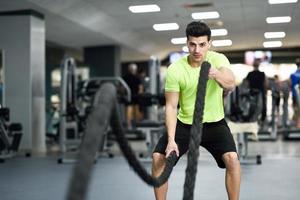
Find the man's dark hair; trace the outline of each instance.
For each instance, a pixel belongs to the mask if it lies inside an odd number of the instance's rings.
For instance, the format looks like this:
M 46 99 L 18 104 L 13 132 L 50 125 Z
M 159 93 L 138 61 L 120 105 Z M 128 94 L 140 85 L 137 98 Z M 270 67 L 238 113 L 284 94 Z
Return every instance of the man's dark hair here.
M 186 28 L 186 34 L 187 40 L 189 36 L 195 37 L 206 36 L 207 36 L 208 40 L 209 41 L 211 37 L 211 31 L 209 27 L 204 22 L 198 21 L 194 21 L 190 23 L 189 23 Z
M 260 65 L 261 61 L 260 59 L 255 59 L 253 63 L 253 67 L 256 69 L 258 69 Z

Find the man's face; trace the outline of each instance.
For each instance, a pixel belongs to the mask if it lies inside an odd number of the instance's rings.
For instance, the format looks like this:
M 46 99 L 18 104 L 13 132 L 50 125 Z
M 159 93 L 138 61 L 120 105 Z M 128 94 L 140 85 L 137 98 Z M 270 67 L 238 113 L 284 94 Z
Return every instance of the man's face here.
M 211 45 L 210 41 L 208 41 L 208 37 L 206 36 L 201 36 L 197 37 L 189 36 L 187 42 L 187 46 L 189 50 L 190 56 L 190 58 L 192 62 L 202 62 L 205 57 L 207 52 L 209 49 Z

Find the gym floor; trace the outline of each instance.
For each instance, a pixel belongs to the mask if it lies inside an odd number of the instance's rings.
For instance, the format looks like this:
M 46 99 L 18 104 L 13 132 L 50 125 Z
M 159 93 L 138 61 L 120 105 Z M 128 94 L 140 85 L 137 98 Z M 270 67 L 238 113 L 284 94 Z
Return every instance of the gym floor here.
M 242 164 L 242 171 L 241 199 L 244 200 L 280 200 L 294 200 L 300 198 L 300 193 L 299 189 L 300 181 L 300 175 L 299 171 L 300 161 L 300 148 L 299 141 L 283 141 L 280 139 L 275 142 L 268 141 L 264 142 L 249 142 L 249 154 L 252 155 L 259 153 L 262 155 L 262 165 L 250 164 Z M 57 164 L 57 156 L 49 155 L 48 156 L 27 158 L 19 156 L 15 158 L 11 159 L 0 165 L 0 192 L 1 200 L 18 200 L 22 199 L 29 200 L 64 200 L 73 164 Z M 115 158 L 100 158 L 94 166 L 93 178 L 90 185 L 87 199 L 92 200 L 100 199 L 107 200 L 127 199 L 134 200 L 154 200 L 152 188 L 144 183 L 129 167 L 126 161 L 119 151 L 117 146 L 113 144 L 111 151 L 115 154 Z M 201 149 L 196 182 L 195 195 L 195 199 L 214 200 L 223 200 L 227 199 L 224 183 L 224 170 L 218 168 L 209 153 Z M 178 200 L 182 199 L 183 193 L 183 187 L 185 175 L 186 157 L 183 157 L 174 169 L 170 179 L 168 199 L 173 200 Z M 132 142 L 134 148 L 137 152 L 145 150 L 143 143 L 137 142 Z M 151 164 L 144 161 L 145 167 L 150 170 Z M 253 159 L 250 163 L 255 163 Z

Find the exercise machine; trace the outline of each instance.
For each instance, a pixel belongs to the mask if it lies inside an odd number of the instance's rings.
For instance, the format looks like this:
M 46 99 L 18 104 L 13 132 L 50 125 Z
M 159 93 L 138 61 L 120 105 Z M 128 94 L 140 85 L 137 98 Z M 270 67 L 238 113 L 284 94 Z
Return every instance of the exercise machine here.
M 118 88 L 122 88 L 125 90 L 125 94 L 119 95 L 118 97 L 118 101 L 120 102 L 125 101 L 129 102 L 131 99 L 131 92 L 129 87 L 125 81 L 120 77 L 95 77 L 97 78 L 92 78 L 85 81 L 81 90 L 81 97 L 86 103 L 85 108 L 85 112 L 87 116 L 88 116 L 90 112 L 97 104 L 97 103 L 101 97 L 101 96 L 96 93 L 99 89 L 103 83 L 108 82 L 113 83 Z M 108 141 L 108 137 L 110 132 L 111 132 L 111 127 L 107 126 L 106 129 L 105 134 L 102 135 L 102 142 L 99 147 L 97 155 L 97 157 L 102 157 L 104 156 L 113 157 L 113 154 L 109 152 L 109 148 L 108 148 L 110 145 Z M 82 120 L 86 122 L 86 119 Z
M 278 129 L 277 125 L 278 121 L 278 117 L 276 117 L 275 112 L 275 106 L 276 108 L 275 101 L 275 91 L 271 88 L 272 107 L 271 110 L 271 119 L 270 121 L 266 119 L 265 122 L 260 123 L 260 128 L 258 134 L 259 141 L 260 140 L 262 140 L 267 141 L 265 140 L 272 141 L 276 141 L 278 137 Z
M 165 105 L 164 95 L 160 94 L 159 75 L 160 61 L 156 57 L 152 56 L 149 60 L 149 74 L 150 80 L 149 84 L 150 88 L 149 89 L 149 93 L 144 94 L 139 96 L 139 105 L 143 107 L 143 106 L 147 108 L 146 118 L 140 122 L 136 124 L 136 129 L 143 132 L 145 136 L 145 142 L 147 149 L 146 155 L 140 152 L 140 157 L 143 158 L 143 161 L 151 161 L 152 152 L 159 138 L 162 134 L 166 132 L 165 123 L 163 117 L 160 117 L 159 113 L 159 109 Z
M 0 108 L 0 163 L 4 163 L 6 159 L 11 158 L 16 155 L 17 152 L 19 148 L 20 143 L 22 136 L 22 125 L 19 123 L 9 123 L 9 109 L 7 108 Z
M 286 140 L 296 140 L 294 139 L 299 140 L 300 138 L 300 128 L 296 126 L 298 125 L 296 124 L 292 124 L 290 121 L 281 131 L 281 132 L 283 135 L 283 139 Z M 295 86 L 295 90 L 298 98 L 295 99 L 297 99 L 298 113 L 294 113 L 300 117 L 300 98 L 299 100 L 300 94 L 300 85 L 298 84 L 296 85 Z M 296 121 L 295 123 L 297 123 Z
M 58 159 L 58 163 L 64 163 L 70 161 L 72 162 L 75 159 L 69 159 L 65 158 L 65 153 L 69 150 L 75 149 L 79 146 L 81 138 L 79 134 L 78 127 L 78 120 L 77 116 L 78 112 L 77 107 L 77 93 L 76 95 L 77 87 L 77 83 L 75 71 L 76 69 L 76 64 L 74 58 L 69 57 L 65 57 L 61 64 L 61 76 L 60 97 L 59 120 L 59 135 L 60 155 Z
M 252 164 L 254 159 L 254 164 L 262 164 L 261 154 L 251 155 L 248 154 L 248 142 L 250 139 L 254 141 L 258 141 L 258 133 L 259 129 L 258 120 L 262 110 L 262 98 L 261 93 L 257 90 L 251 90 L 242 84 L 234 90 L 231 94 L 227 96 L 226 101 L 225 112 L 229 127 L 235 139 L 238 153 L 240 157 L 240 162 L 243 164 Z

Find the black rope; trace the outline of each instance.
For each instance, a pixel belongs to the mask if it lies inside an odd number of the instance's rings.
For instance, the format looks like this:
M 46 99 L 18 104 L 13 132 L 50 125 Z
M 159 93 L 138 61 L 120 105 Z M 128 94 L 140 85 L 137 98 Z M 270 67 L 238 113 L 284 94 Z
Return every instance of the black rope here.
M 152 177 L 144 168 L 136 157 L 134 153 L 125 136 L 123 128 L 121 124 L 121 122 L 119 112 L 119 108 L 116 104 L 118 103 L 115 100 L 115 108 L 112 114 L 111 126 L 112 126 L 113 131 L 116 135 L 117 140 L 120 147 L 129 164 L 140 177 L 143 180 L 148 184 L 155 187 L 158 187 L 165 183 L 168 179 L 177 160 L 176 152 L 172 152 L 168 158 L 167 157 L 166 164 L 164 170 L 160 176 L 156 178 Z
M 116 96 L 115 87 L 109 84 L 104 84 L 97 92 L 95 97 L 96 105 L 88 117 L 84 137 L 81 144 L 80 149 L 78 156 L 77 161 L 72 172 L 71 178 L 68 190 L 67 197 L 68 200 L 81 200 L 85 199 L 88 188 L 90 177 L 98 148 L 101 143 L 102 143 L 104 134 L 108 126 L 112 108 L 113 104 L 112 103 Z
M 104 83 L 96 93 L 94 107 L 88 118 L 85 132 L 76 163 L 72 173 L 67 195 L 67 200 L 85 200 L 94 161 L 95 163 L 95 158 L 99 145 L 103 142 L 104 134 L 111 120 L 111 127 L 116 135 L 119 145 L 129 164 L 140 177 L 148 184 L 155 187 L 159 187 L 167 181 L 177 160 L 177 157 L 174 151 L 167 159 L 167 162 L 164 170 L 160 176 L 154 179 L 144 168 L 136 157 L 125 136 L 121 122 L 118 109 L 119 109 L 116 96 L 116 89 L 114 85 L 110 83 Z
M 73 170 L 67 195 L 67 200 L 81 200 L 85 199 L 88 187 L 93 165 L 98 148 L 103 141 L 104 132 L 109 124 L 110 123 L 119 145 L 129 164 L 140 177 L 148 184 L 155 187 L 159 187 L 167 181 L 177 160 L 176 152 L 172 152 L 167 159 L 164 170 L 160 176 L 156 178 L 152 177 L 144 168 L 136 157 L 125 136 L 121 121 L 119 114 L 119 107 L 117 103 L 116 90 L 115 86 L 110 83 L 104 83 L 96 94 L 97 99 L 93 109 L 88 118 L 85 132 L 78 156 L 78 160 Z M 197 168 L 197 161 L 199 152 L 193 151 L 194 147 L 199 148 L 201 138 L 202 120 L 203 109 L 208 70 L 210 66 L 209 63 L 204 63 L 201 67 L 199 80 L 198 84 L 197 99 L 195 108 L 193 125 L 191 131 L 190 151 L 193 153 L 188 153 L 188 164 L 186 172 L 186 179 L 185 184 L 184 197 L 193 195 L 195 177 Z M 200 140 L 199 135 L 195 137 L 196 133 L 200 133 Z M 197 103 L 199 98 L 201 103 Z
M 184 186 L 184 191 L 183 200 L 193 200 L 194 194 L 195 181 L 197 172 L 198 161 L 199 153 L 199 147 L 201 142 L 202 134 L 202 128 L 203 126 L 202 121 L 203 117 L 204 105 L 206 90 L 206 86 L 208 79 L 208 72 L 210 68 L 210 64 L 207 62 L 203 62 L 200 72 L 197 89 L 197 94 L 196 99 L 193 119 L 193 123 L 191 129 L 191 134 L 189 146 L 188 156 L 188 160 L 186 170 L 186 174 Z

